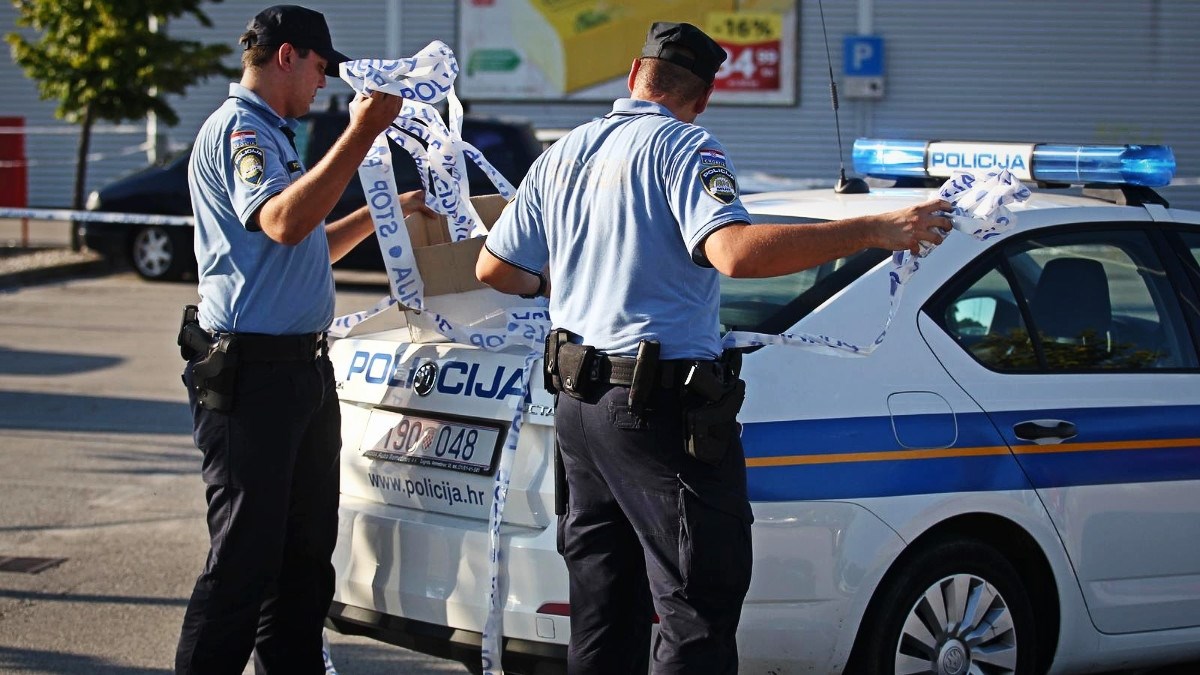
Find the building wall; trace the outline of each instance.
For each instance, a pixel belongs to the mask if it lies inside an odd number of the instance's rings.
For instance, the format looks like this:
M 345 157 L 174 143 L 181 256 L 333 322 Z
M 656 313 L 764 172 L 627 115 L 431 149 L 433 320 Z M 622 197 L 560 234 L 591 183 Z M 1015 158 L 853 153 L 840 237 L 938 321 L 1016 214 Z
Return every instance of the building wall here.
M 878 0 L 860 3 L 832 0 L 823 6 L 835 74 L 841 73 L 841 37 L 858 31 L 860 6 L 872 8 L 871 25 L 886 40 L 886 97 L 876 102 L 841 100 L 841 125 L 847 163 L 851 141 L 861 135 L 941 139 L 979 139 L 1068 143 L 1167 143 L 1175 149 L 1181 182 L 1200 177 L 1200 135 L 1193 131 L 1200 94 L 1200 3 L 1169 0 L 1093 0 L 1085 4 L 1069 0 L 1008 0 L 1002 3 L 963 3 L 958 0 Z M 759 171 L 786 177 L 833 181 L 838 171 L 838 155 L 819 5 L 811 0 L 800 0 L 800 56 L 798 106 L 714 106 L 698 120 L 722 138 L 742 174 Z M 406 57 L 437 38 L 456 48 L 456 2 L 449 0 L 308 0 L 305 4 L 327 14 L 336 46 L 353 57 Z M 38 100 L 35 86 L 8 60 L 0 61 L 0 115 L 24 115 L 28 126 L 60 130 L 57 134 L 30 134 L 26 148 L 35 165 L 30 167 L 30 203 L 43 207 L 68 204 L 76 129 L 52 119 L 53 104 Z M 93 152 L 104 156 L 89 165 L 89 190 L 145 163 L 145 133 L 129 122 L 118 129 L 102 124 L 93 140 Z M 469 101 L 472 112 L 530 118 L 540 128 L 568 128 L 608 111 L 605 103 L 517 103 Z M 234 45 L 250 16 L 268 3 L 261 0 L 229 0 L 206 7 L 215 27 L 207 30 L 183 20 L 167 27 L 174 35 Z M 224 98 L 228 83 L 209 81 L 172 100 L 182 122 L 165 131 L 172 146 L 186 145 L 209 112 Z M 1176 205 L 1200 208 L 1200 187 L 1169 187 L 1162 192 Z M 315 105 L 323 108 L 334 95 L 342 105 L 350 90 L 343 82 L 331 80 Z M 15 8 L 0 2 L 0 27 L 14 27 Z

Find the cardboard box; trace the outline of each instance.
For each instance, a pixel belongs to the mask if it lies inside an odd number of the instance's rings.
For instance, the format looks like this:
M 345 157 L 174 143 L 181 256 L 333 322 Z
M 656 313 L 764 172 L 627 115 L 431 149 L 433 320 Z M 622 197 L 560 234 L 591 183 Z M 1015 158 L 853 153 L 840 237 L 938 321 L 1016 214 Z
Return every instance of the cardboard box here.
M 415 343 L 444 342 L 450 340 L 440 333 L 431 314 L 438 313 L 462 326 L 480 329 L 502 329 L 507 322 L 501 311 L 511 307 L 542 306 L 543 301 L 501 293 L 478 281 L 475 275 L 475 265 L 484 241 L 483 236 L 452 243 L 445 216 L 434 218 L 414 213 L 405 220 L 414 249 L 414 255 L 424 284 L 426 311 L 422 312 L 401 306 L 409 329 L 411 341 Z M 485 228 L 491 229 L 507 202 L 498 195 L 484 195 L 470 198 Z
M 414 250 L 414 255 L 425 286 L 426 298 L 478 289 L 487 287 L 477 280 L 474 273 L 475 263 L 483 243 L 483 237 L 469 239 L 459 242 L 451 242 L 446 216 L 431 217 L 420 214 L 414 214 L 407 217 L 405 221 Z M 507 203 L 500 195 L 485 195 L 471 198 L 471 203 L 475 208 L 485 228 L 490 229 Z

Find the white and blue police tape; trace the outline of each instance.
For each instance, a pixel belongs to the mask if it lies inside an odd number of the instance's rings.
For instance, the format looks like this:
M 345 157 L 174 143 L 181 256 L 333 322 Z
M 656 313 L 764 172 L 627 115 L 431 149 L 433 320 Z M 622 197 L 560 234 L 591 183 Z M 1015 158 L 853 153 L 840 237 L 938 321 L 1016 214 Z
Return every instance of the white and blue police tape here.
M 188 226 L 193 225 L 193 218 L 189 216 L 171 216 L 143 214 L 75 210 L 63 209 L 36 209 L 0 207 L 0 218 L 47 220 L 78 221 L 86 220 L 92 222 L 139 224 L 147 225 Z
M 485 317 L 464 320 L 432 312 L 425 302 L 424 285 L 417 266 L 413 246 L 399 205 L 387 137 L 411 154 L 424 184 L 426 205 L 446 217 L 452 242 L 487 233 L 471 203 L 464 157 L 479 165 L 507 201 L 516 193 L 512 186 L 484 157 L 482 153 L 461 138 L 462 108 L 452 88 L 459 69 L 451 49 L 436 40 L 412 58 L 393 60 L 362 60 L 341 64 L 341 75 L 357 92 L 378 91 L 404 97 L 405 103 L 391 127 L 377 138 L 358 169 L 389 280 L 391 295 L 379 301 L 372 309 L 335 319 L 330 334 L 342 338 L 356 325 L 399 303 L 414 310 L 431 312 L 438 332 L 453 341 L 495 351 L 514 347 L 525 350 L 522 396 L 515 402 L 513 416 L 498 463 L 489 518 L 489 596 L 481 646 L 482 671 L 488 675 L 503 674 L 502 659 L 505 573 L 500 564 L 503 554 L 500 535 L 512 467 L 530 391 L 532 365 L 540 356 L 550 319 L 544 307 L 508 309 L 504 329 L 473 329 Z M 447 126 L 432 104 L 446 100 L 450 121 Z
M 967 173 L 957 174 L 945 182 L 939 190 L 939 197 L 951 203 L 955 209 L 950 215 L 953 229 L 964 232 L 983 242 L 1015 226 L 1016 220 L 1007 205 L 1027 200 L 1032 193 L 1007 170 L 979 175 Z M 834 356 L 867 356 L 882 343 L 897 312 L 905 283 L 919 268 L 921 259 L 934 249 L 935 245 L 924 245 L 915 257 L 908 251 L 893 252 L 892 269 L 889 274 L 889 311 L 880 333 L 869 345 L 860 345 L 823 335 L 799 332 L 777 335 L 738 331 L 727 333 L 723 338 L 723 349 L 775 345 L 795 346 Z
M 535 307 L 520 307 L 503 310 L 507 320 L 504 329 L 475 330 L 441 315 L 435 315 L 439 332 L 457 343 L 472 344 L 490 351 L 499 351 L 515 346 L 523 347 L 527 350 L 522 369 L 522 395 L 515 399 L 512 419 L 501 453 L 493 486 L 492 504 L 489 514 L 489 587 L 488 610 L 481 641 L 482 668 L 485 675 L 502 674 L 503 618 L 506 575 L 501 565 L 504 554 L 500 539 L 500 534 L 514 459 L 526 410 L 531 402 L 531 377 L 533 364 L 542 356 L 541 350 L 550 326 L 548 310 Z
M 505 199 L 511 199 L 515 191 L 512 185 L 490 164 L 479 150 L 461 137 L 463 108 L 452 87 L 460 68 L 451 49 L 440 41 L 434 41 L 411 58 L 391 60 L 359 60 L 340 64 L 342 78 L 357 92 L 380 91 L 402 97 L 406 103 L 387 134 L 415 158 L 427 194 L 426 203 L 432 209 L 448 217 L 453 242 L 485 233 L 470 202 L 465 159 L 471 159 L 488 176 Z M 450 124 L 444 123 L 434 105 L 446 100 Z
M 486 233 L 471 202 L 464 157 L 479 166 L 507 201 L 516 193 L 512 185 L 490 164 L 479 150 L 461 138 L 462 107 L 452 87 L 459 70 L 454 54 L 445 44 L 435 40 L 413 57 L 405 59 L 352 61 L 340 65 L 342 78 L 358 92 L 381 91 L 406 98 L 401 111 L 387 132 L 376 138 L 359 169 L 393 298 L 411 309 L 425 311 L 424 288 L 416 263 L 414 251 L 398 202 L 388 137 L 413 156 L 425 188 L 425 205 L 447 217 L 452 242 Z M 334 337 L 343 337 L 356 325 L 388 309 L 394 302 L 381 301 L 371 310 L 336 318 L 330 332 Z M 444 123 L 434 104 L 446 101 L 451 123 Z
M 327 630 L 323 629 L 322 634 L 322 653 L 325 675 L 338 675 L 336 668 L 332 662 L 331 653 L 327 632 Z
M 503 586 L 507 576 L 500 565 L 504 550 L 500 540 L 500 532 L 517 445 L 525 411 L 531 402 L 530 384 L 533 363 L 541 357 L 540 350 L 532 350 L 524 357 L 522 395 L 516 402 L 511 425 L 502 450 L 493 487 L 493 499 L 489 517 L 489 574 L 490 580 L 487 616 L 481 638 L 481 662 L 484 675 L 495 675 L 503 673 L 502 660 L 503 636 L 503 612 L 507 588 Z

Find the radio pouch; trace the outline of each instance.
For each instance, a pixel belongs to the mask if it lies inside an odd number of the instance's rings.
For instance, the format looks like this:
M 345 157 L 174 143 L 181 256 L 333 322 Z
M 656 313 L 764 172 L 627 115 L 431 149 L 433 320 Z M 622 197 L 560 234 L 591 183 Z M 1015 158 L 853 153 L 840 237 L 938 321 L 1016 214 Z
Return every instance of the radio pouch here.
M 738 432 L 736 417 L 744 401 L 745 395 L 745 382 L 736 378 L 732 385 L 715 400 L 703 401 L 685 408 L 685 444 L 688 454 L 700 461 L 715 465 L 721 462 Z
M 561 385 L 560 391 L 564 392 L 576 399 L 584 399 L 587 395 L 590 383 L 589 370 L 594 360 L 594 347 L 576 344 L 568 342 L 560 345 L 557 355 L 556 372 Z
M 570 332 L 563 329 L 554 329 L 547 334 L 543 362 L 544 387 L 548 392 L 553 394 L 562 390 L 562 382 L 558 372 L 558 355 L 562 345 L 569 343 Z

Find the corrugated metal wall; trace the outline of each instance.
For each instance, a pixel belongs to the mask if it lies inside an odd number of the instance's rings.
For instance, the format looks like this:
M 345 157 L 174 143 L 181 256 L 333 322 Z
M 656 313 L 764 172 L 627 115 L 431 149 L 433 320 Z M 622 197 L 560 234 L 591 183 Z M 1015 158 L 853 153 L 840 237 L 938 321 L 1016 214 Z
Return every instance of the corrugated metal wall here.
M 887 96 L 879 102 L 842 101 L 841 120 L 847 155 L 853 138 L 860 135 L 958 139 L 964 138 L 1091 143 L 1168 143 L 1176 149 L 1180 178 L 1200 178 L 1200 134 L 1195 133 L 1200 92 L 1200 3 L 1168 0 L 1008 0 L 1002 3 L 965 3 L 960 0 L 875 0 L 864 5 L 873 8 L 872 27 L 886 40 Z M 789 177 L 834 180 L 838 162 L 819 9 L 814 0 L 800 0 L 800 76 L 797 107 L 713 107 L 699 119 L 728 145 L 741 172 L 762 171 Z M 327 14 L 337 46 L 354 57 L 411 55 L 435 38 L 457 48 L 456 2 L 449 0 L 310 0 L 304 3 Z M 30 199 L 35 206 L 63 206 L 68 200 L 76 135 L 32 136 L 26 146 L 38 165 L 30 168 Z M 516 103 L 474 102 L 474 112 L 529 117 L 541 128 L 568 128 L 606 112 L 607 103 Z M 233 45 L 249 17 L 268 3 L 263 0 L 228 0 L 206 8 L 216 26 L 206 30 L 184 20 L 168 27 L 174 35 Z M 0 61 L 0 115 L 25 115 L 30 126 L 63 125 L 52 120 L 53 104 L 37 101 L 36 89 L 10 61 Z M 97 134 L 92 151 L 108 156 L 89 167 L 89 189 L 144 163 L 145 154 L 118 155 L 145 142 L 145 133 Z M 175 101 L 182 123 L 165 131 L 174 145 L 187 143 L 208 113 L 223 99 L 228 84 L 210 80 Z M 860 2 L 829 0 L 824 7 L 835 74 L 841 72 L 841 38 L 858 31 Z M 1163 192 L 1176 205 L 1200 208 L 1200 188 L 1170 187 Z M 13 27 L 15 11 L 10 3 L 0 3 L 0 26 Z M 349 88 L 333 80 L 325 91 L 344 100 Z
M 36 87 L 9 58 L 0 59 L 0 115 L 25 116 L 27 127 L 52 128 L 56 133 L 29 134 L 25 145 L 32 164 L 29 168 L 29 204 L 38 207 L 63 207 L 69 205 L 79 128 L 53 119 L 54 102 L 39 101 Z M 400 0 L 305 0 L 303 4 L 326 14 L 336 45 L 351 55 L 374 56 L 384 54 L 387 43 L 385 24 L 389 3 Z M 95 157 L 88 165 L 87 188 L 91 190 L 147 164 L 145 122 L 135 120 L 116 127 L 107 123 L 96 125 L 90 151 Z M 206 4 L 204 10 L 215 25 L 206 29 L 191 19 L 182 19 L 167 26 L 166 31 L 179 37 L 213 43 L 224 42 L 234 48 L 226 64 L 237 68 L 240 62 L 240 48 L 236 42 L 253 14 L 272 3 L 263 0 L 226 0 L 218 4 Z M 180 119 L 178 126 L 161 128 L 171 147 L 183 147 L 189 143 L 204 120 L 227 96 L 228 82 L 219 77 L 191 87 L 185 97 L 172 97 L 171 102 Z M 329 94 L 336 94 L 343 104 L 351 89 L 339 80 L 331 80 L 314 107 L 325 107 Z M 0 30 L 7 32 L 15 29 L 16 10 L 11 3 L 3 2 L 0 6 Z
M 1200 177 L 1200 136 L 1196 132 L 1200 97 L 1200 3 L 1165 0 L 1106 0 L 1083 3 L 1060 0 L 1008 0 L 1002 3 L 963 3 L 956 0 L 925 0 L 921 2 L 876 2 L 875 29 L 887 39 L 888 96 L 870 112 L 871 124 L 862 132 L 885 136 L 1041 141 L 1069 143 L 1163 143 L 1173 146 L 1179 163 L 1177 177 Z M 1171 187 L 1162 192 L 1173 204 L 1200 209 L 1200 189 Z

